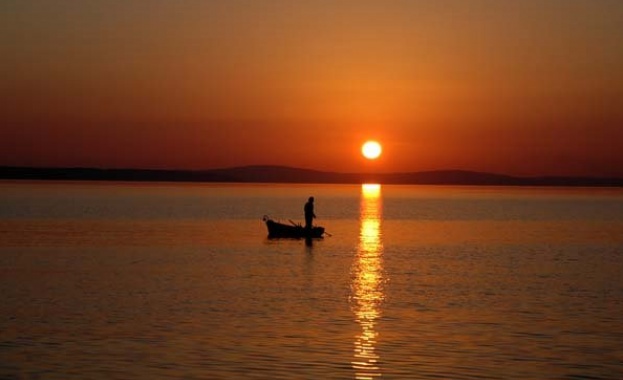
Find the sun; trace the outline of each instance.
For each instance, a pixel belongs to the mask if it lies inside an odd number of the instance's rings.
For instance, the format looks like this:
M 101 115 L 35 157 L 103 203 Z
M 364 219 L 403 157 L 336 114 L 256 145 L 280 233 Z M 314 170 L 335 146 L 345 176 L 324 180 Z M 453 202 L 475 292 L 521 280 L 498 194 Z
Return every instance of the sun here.
M 372 160 L 376 159 L 380 156 L 382 152 L 382 148 L 380 144 L 376 141 L 371 140 L 364 143 L 361 148 L 362 155 L 366 158 Z

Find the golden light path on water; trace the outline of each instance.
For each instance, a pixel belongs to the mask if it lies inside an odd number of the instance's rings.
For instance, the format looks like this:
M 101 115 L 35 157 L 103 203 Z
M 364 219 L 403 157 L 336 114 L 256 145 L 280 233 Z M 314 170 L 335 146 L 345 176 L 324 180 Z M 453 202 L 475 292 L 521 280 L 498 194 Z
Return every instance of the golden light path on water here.
M 356 322 L 361 326 L 361 332 L 356 336 L 354 344 L 354 359 L 352 363 L 356 379 L 370 379 L 382 376 L 382 372 L 379 363 L 379 356 L 376 351 L 377 333 L 375 328 L 376 322 L 381 317 L 381 303 L 385 300 L 382 286 L 383 280 L 383 273 L 382 258 L 383 250 L 381 228 L 382 211 L 381 188 L 380 184 L 362 184 L 360 211 L 360 229 L 358 249 L 353 266 L 353 308 Z

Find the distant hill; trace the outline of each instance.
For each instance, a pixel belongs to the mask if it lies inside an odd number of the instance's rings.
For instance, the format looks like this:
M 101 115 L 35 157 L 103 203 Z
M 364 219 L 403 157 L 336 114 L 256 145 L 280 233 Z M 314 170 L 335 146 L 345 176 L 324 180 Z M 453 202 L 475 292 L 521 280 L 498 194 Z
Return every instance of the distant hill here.
M 328 172 L 280 166 L 249 166 L 196 171 L 178 170 L 74 168 L 5 167 L 0 167 L 0 179 L 37 180 L 94 180 L 117 181 L 162 181 L 185 182 L 231 182 L 254 183 L 352 183 L 375 182 L 386 184 L 423 184 L 446 185 L 480 185 L 503 186 L 590 186 L 623 187 L 623 178 L 561 177 L 517 177 L 505 175 L 459 170 L 448 170 L 402 173 L 344 173 Z

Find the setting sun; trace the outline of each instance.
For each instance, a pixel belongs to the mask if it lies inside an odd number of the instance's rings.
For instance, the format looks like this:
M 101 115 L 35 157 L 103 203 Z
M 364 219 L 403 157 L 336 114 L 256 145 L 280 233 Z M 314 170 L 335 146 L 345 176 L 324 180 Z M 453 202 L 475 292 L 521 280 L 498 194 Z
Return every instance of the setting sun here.
M 379 157 L 382 151 L 382 147 L 381 146 L 378 142 L 374 141 L 368 141 L 362 145 L 361 151 L 364 157 L 371 160 L 375 159 Z

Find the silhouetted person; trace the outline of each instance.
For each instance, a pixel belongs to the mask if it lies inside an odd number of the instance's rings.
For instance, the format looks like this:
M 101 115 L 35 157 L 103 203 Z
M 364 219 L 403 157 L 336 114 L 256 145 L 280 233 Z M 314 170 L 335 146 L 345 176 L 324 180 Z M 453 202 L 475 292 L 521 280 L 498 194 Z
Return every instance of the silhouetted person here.
M 316 218 L 316 216 L 314 213 L 314 197 L 309 197 L 308 201 L 306 202 L 304 207 L 305 221 L 305 228 L 311 231 L 313 218 Z

